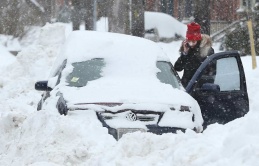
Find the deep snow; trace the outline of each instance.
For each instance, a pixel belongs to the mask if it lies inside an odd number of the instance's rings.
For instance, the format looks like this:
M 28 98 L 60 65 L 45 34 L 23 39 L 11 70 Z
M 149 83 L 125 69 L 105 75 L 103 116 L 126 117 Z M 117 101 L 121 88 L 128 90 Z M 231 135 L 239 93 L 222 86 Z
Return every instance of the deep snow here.
M 36 107 L 38 102 L 41 97 L 41 93 L 34 90 L 34 82 L 47 78 L 50 68 L 58 53 L 61 44 L 64 40 L 64 34 L 58 37 L 53 34 L 51 28 L 43 28 L 38 35 L 41 36 L 40 40 L 36 37 L 34 42 L 31 45 L 25 46 L 15 59 L 10 54 L 6 53 L 1 54 L 0 81 L 0 153 L 0 165 L 10 165 L 14 166 L 27 165 L 33 166 L 90 165 L 152 165 L 199 166 L 203 165 L 210 166 L 232 165 L 239 166 L 254 166 L 259 165 L 259 117 L 258 104 L 257 100 L 259 96 L 259 69 L 252 70 L 250 56 L 242 57 L 247 80 L 250 103 L 250 111 L 245 117 L 237 119 L 225 125 L 214 124 L 209 126 L 203 133 L 198 134 L 189 129 L 186 133 L 156 135 L 149 133 L 135 133 L 124 135 L 119 141 L 115 141 L 112 136 L 107 134 L 107 129 L 102 127 L 98 120 L 88 118 L 95 112 L 87 111 L 80 111 L 72 113 L 71 116 L 60 116 L 55 109 L 49 108 L 45 111 L 36 111 Z M 168 44 L 158 43 L 171 57 L 175 61 L 179 55 L 178 50 L 181 42 L 173 42 Z M 62 24 L 58 24 L 53 27 L 64 28 Z M 213 46 L 218 53 L 218 43 Z M 65 28 L 63 32 L 70 33 Z M 0 46 L 1 52 L 5 49 Z M 4 67 L 5 62 L 10 63 Z

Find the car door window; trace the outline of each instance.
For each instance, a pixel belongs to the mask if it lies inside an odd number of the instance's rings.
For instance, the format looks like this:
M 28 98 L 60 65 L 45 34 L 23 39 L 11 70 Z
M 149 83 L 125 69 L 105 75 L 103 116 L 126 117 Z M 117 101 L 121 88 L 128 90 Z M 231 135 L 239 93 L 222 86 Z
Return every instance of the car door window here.
M 217 62 L 217 70 L 214 83 L 219 85 L 220 87 L 220 91 L 225 91 L 240 90 L 240 75 L 236 58 L 232 57 L 227 58 L 219 59 Z
M 157 73 L 157 77 L 160 81 L 161 82 L 163 83 L 172 85 L 174 88 L 178 88 L 179 90 L 180 83 L 179 78 L 177 76 L 176 72 L 172 69 L 172 65 L 170 65 L 170 63 L 163 61 L 158 61 L 156 64 L 157 68 L 160 69 L 160 72 Z
M 205 83 L 211 83 L 219 85 L 220 89 L 220 91 L 227 91 L 240 90 L 240 75 L 237 61 L 235 57 L 229 57 L 227 58 L 221 58 L 223 59 L 214 60 L 207 66 L 198 82 L 197 86 L 195 87 L 200 88 Z

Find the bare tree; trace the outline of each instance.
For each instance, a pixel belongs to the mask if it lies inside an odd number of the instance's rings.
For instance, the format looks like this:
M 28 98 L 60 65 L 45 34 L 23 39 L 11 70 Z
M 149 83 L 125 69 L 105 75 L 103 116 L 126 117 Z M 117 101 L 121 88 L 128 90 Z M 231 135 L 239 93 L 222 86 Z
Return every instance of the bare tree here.
M 50 21 L 51 11 L 50 9 L 52 0 L 1 0 L 0 3 L 1 8 L 0 9 L 0 33 L 10 35 L 16 37 L 22 37 L 30 25 L 37 25 L 41 26 Z
M 85 12 L 84 18 L 85 24 L 85 29 L 88 30 L 94 30 L 94 0 L 87 0 L 83 1 L 85 2 L 84 6 Z
M 131 17 L 132 23 L 131 32 L 133 36 L 144 37 L 144 31 L 145 33 L 144 24 L 144 4 L 143 0 L 132 0 L 131 9 Z
M 93 30 L 94 28 L 94 22 L 93 18 L 94 14 L 94 5 L 93 7 L 94 1 L 92 0 L 71 0 L 73 8 L 72 12 L 72 16 L 73 30 L 79 30 L 80 23 L 83 21 L 85 22 L 85 29 L 88 30 Z
M 55 0 L 25 0 L 26 3 L 35 14 L 36 12 L 39 17 L 42 24 L 48 23 L 46 22 L 51 22 L 55 21 L 57 14 L 57 1 Z
M 194 3 L 194 21 L 200 24 L 201 26 L 201 31 L 202 33 L 210 35 L 210 6 L 210 0 L 195 0 Z
M 38 11 L 38 12 L 43 14 L 45 11 L 45 10 L 37 1 L 37 0 L 34 1 L 30 0 L 25 0 L 25 1 L 28 5 L 28 6 L 32 8 L 33 10 Z
M 108 11 L 109 27 L 109 31 L 112 32 L 126 34 L 130 34 L 129 14 L 129 1 L 127 0 L 111 0 L 109 6 L 110 10 Z
M 14 35 L 14 36 L 18 36 L 17 32 L 18 26 L 17 21 L 18 23 L 19 15 L 19 2 L 17 1 L 8 1 L 7 6 L 12 9 L 15 9 L 13 10 L 8 10 L 8 8 L 4 11 L 3 9 L 2 13 L 4 15 L 1 20 L 1 24 L 3 24 L 3 25 L 2 29 L 5 34 Z
M 20 28 L 19 23 L 19 10 L 21 3 L 17 1 L 10 0 L 6 0 L 1 2 L 0 15 L 1 13 L 0 22 L 0 33 L 9 35 L 18 36 L 23 30 Z

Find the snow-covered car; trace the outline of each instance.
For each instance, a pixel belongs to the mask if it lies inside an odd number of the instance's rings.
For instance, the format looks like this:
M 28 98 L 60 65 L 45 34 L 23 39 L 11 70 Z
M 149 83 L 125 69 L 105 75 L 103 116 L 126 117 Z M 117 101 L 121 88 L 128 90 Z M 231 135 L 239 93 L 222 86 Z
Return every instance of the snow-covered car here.
M 145 31 L 144 38 L 149 39 L 156 42 L 165 42 L 167 43 L 185 37 L 187 29 L 187 26 L 170 15 L 165 13 L 157 12 L 145 11 L 144 15 L 145 17 L 145 22 L 144 20 L 145 26 Z
M 182 86 L 179 78 L 177 74 L 174 70 L 169 58 L 156 43 L 146 39 L 121 34 L 117 34 L 104 32 L 82 31 L 74 31 L 67 39 L 53 67 L 50 77 L 47 81 L 40 81 L 35 84 L 35 89 L 44 91 L 42 98 L 38 105 L 38 110 L 53 107 L 62 115 L 69 115 L 74 111 L 82 110 L 87 111 L 96 111 L 96 117 L 104 127 L 108 127 L 108 133 L 119 139 L 123 134 L 136 131 L 149 132 L 157 134 L 161 134 L 170 132 L 174 133 L 178 130 L 192 129 L 198 132 L 203 131 L 203 119 L 199 104 L 205 111 L 206 124 L 208 124 L 208 120 L 216 121 L 218 116 L 212 117 L 206 111 L 210 111 L 214 113 L 213 110 L 207 110 L 212 107 L 214 102 L 229 101 L 234 96 L 236 101 L 243 101 L 244 106 L 241 116 L 247 111 L 248 105 L 246 105 L 247 93 L 242 93 L 243 100 L 240 99 L 241 91 L 246 90 L 243 69 L 238 65 L 242 64 L 238 53 L 234 52 L 215 54 L 202 65 L 193 78 L 185 90 Z M 217 68 L 223 68 L 212 73 L 223 74 L 227 75 L 211 76 L 208 83 L 202 73 L 211 67 L 211 63 L 216 64 Z M 231 113 L 230 107 L 225 107 L 224 103 L 219 104 L 216 108 L 228 108 Z M 221 81 L 227 81 L 229 78 L 234 84 L 233 88 L 231 83 L 225 84 Z M 223 66 L 226 64 L 230 65 L 230 69 Z M 215 85 L 211 81 L 211 79 L 216 79 Z M 226 116 L 222 119 L 229 119 L 225 110 Z M 234 59 L 238 62 L 235 67 Z M 230 73 L 232 68 L 235 74 Z M 191 95 L 198 99 L 197 102 Z M 229 89 L 234 88 L 233 93 Z M 220 93 L 227 94 L 226 97 Z M 229 72 L 224 72 L 226 68 Z M 225 61 L 221 59 L 230 59 Z M 200 87 L 201 80 L 203 82 Z M 47 100 L 55 100 L 51 102 Z M 206 118 L 207 115 L 210 119 Z
M 155 43 L 146 39 L 126 35 L 103 32 L 80 31 L 76 31 L 71 33 L 63 47 L 53 67 L 49 80 L 37 82 L 35 86 L 37 90 L 42 90 L 46 91 L 38 106 L 38 110 L 44 109 L 45 104 L 50 102 L 44 102 L 51 96 L 59 96 L 55 106 L 61 115 L 69 115 L 70 111 L 85 110 L 96 110 L 96 116 L 115 138 L 120 138 L 123 133 L 138 130 L 143 131 L 147 131 L 159 134 L 167 132 L 176 132 L 176 130 L 194 129 L 198 132 L 202 131 L 202 117 L 198 103 L 187 93 L 181 85 L 178 77 L 169 59 L 160 47 Z

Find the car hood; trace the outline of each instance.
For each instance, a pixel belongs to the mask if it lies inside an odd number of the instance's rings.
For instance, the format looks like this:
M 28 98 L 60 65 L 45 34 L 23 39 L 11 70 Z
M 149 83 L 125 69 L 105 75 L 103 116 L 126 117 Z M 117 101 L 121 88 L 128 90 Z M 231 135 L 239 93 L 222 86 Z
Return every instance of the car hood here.
M 97 82 L 98 80 L 90 82 L 87 86 L 78 88 L 76 87 L 62 86 L 56 89 L 63 95 L 69 109 L 88 109 L 101 112 L 110 111 L 116 113 L 121 113 L 122 110 L 134 110 L 142 113 L 144 109 L 145 110 L 156 112 L 162 112 L 172 118 L 167 118 L 168 120 L 163 124 L 166 125 L 170 119 L 174 119 L 172 123 L 176 121 L 180 123 L 184 126 L 190 128 L 196 126 L 201 126 L 203 122 L 202 116 L 200 110 L 198 103 L 188 94 L 184 91 L 179 89 L 174 88 L 173 89 L 171 85 L 158 83 L 148 83 L 143 80 L 143 84 L 126 81 L 124 80 L 119 83 L 119 79 L 116 84 L 117 85 L 122 84 L 124 88 L 119 88 L 114 86 L 114 80 Z M 111 126 L 113 126 L 118 123 L 115 121 L 126 121 L 119 124 L 126 124 L 127 120 L 118 118 L 111 121 L 109 121 Z M 188 106 L 191 113 L 182 113 L 181 108 L 183 106 Z M 190 120 L 191 124 L 186 122 L 182 123 L 177 119 L 186 119 L 181 117 L 183 116 Z M 195 122 L 192 122 L 191 119 L 192 115 L 195 115 Z M 131 127 L 133 123 L 136 124 L 140 122 L 129 122 Z M 110 105 L 104 104 L 105 105 L 99 103 L 110 103 Z M 114 102 L 116 106 L 111 106 Z M 161 120 L 161 126 L 163 123 Z M 187 124 L 187 126 L 183 125 L 183 124 Z M 119 105 L 115 103 L 120 103 Z M 123 89 L 128 88 L 130 89 Z
M 162 127 L 170 127 L 186 129 L 194 129 L 194 128 L 198 131 L 202 131 L 202 125 L 203 121 L 200 114 L 198 114 L 193 107 L 174 105 L 163 104 L 147 103 L 112 103 L 110 102 L 104 103 L 98 102 L 100 103 L 80 103 L 67 105 L 71 112 L 72 111 L 83 110 L 88 111 L 92 110 L 97 112 L 97 116 L 100 121 L 105 124 L 115 129 L 125 128 L 129 128 L 142 129 L 147 130 L 147 126 L 156 126 L 157 128 Z
M 149 82 L 145 80 L 138 79 L 138 81 L 123 79 L 124 80 L 116 79 L 108 80 L 110 79 L 101 80 L 103 79 L 99 79 L 94 81 L 89 82 L 87 86 L 81 87 L 77 87 L 61 86 L 57 88 L 63 95 L 67 103 L 90 103 L 101 102 L 124 103 L 156 103 L 176 105 L 195 105 L 196 101 L 188 94 L 185 91 L 175 88 L 168 84 L 164 84 L 158 81 L 156 82 Z

